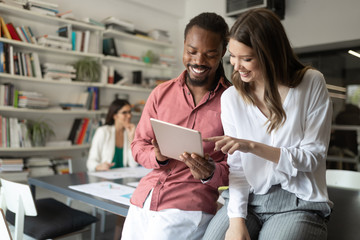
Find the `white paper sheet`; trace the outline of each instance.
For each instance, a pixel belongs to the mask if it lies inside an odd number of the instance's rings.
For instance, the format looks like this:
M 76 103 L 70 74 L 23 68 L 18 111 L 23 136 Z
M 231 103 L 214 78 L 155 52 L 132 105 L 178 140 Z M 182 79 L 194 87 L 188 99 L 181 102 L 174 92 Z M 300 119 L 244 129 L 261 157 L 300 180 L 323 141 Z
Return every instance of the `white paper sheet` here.
M 101 182 L 93 183 L 69 186 L 69 188 L 85 193 L 89 194 L 116 202 L 124 204 L 130 206 L 130 199 L 135 189 L 135 188 L 124 185 L 111 182 L 107 181 L 103 181 Z
M 140 178 L 144 176 L 149 173 L 152 169 L 147 169 L 143 167 L 130 168 L 126 167 L 128 168 L 120 168 L 112 169 L 108 171 L 94 172 L 88 172 L 88 174 L 94 176 L 106 179 L 115 179 L 126 178 L 131 177 Z

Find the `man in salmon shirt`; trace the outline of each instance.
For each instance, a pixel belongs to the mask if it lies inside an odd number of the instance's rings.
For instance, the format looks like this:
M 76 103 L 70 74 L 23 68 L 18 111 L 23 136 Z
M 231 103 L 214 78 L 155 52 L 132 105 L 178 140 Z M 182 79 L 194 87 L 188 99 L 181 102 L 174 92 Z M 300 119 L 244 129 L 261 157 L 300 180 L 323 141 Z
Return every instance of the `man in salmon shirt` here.
M 203 138 L 224 135 L 220 117 L 220 98 L 222 94 L 231 84 L 225 77 L 222 59 L 226 51 L 228 39 L 228 26 L 222 17 L 214 13 L 203 13 L 190 20 L 185 29 L 184 39 L 183 63 L 186 69 L 180 76 L 159 85 L 152 92 L 147 101 L 135 133 L 135 138 L 131 146 L 135 161 L 145 167 L 153 170 L 141 180 L 131 199 L 131 205 L 125 223 L 122 235 L 123 240 L 155 239 L 168 240 L 180 239 L 184 240 L 201 239 L 207 226 L 217 209 L 218 186 L 228 185 L 228 168 L 225 155 L 220 151 L 214 152 L 214 143 L 203 143 L 205 158 L 189 153 L 185 153 L 180 156 L 181 161 L 169 158 L 162 155 L 158 147 L 150 122 L 150 117 L 200 131 Z

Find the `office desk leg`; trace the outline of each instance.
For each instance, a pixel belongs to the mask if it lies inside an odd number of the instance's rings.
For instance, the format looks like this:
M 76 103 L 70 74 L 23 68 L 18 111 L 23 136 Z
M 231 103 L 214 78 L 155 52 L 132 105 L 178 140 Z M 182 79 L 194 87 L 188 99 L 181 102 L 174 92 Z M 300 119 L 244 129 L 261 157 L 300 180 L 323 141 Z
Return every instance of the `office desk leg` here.
M 95 240 L 96 228 L 96 222 L 92 224 L 91 227 L 91 240 Z M 92 215 L 96 217 L 97 213 L 96 209 L 94 206 L 92 209 Z

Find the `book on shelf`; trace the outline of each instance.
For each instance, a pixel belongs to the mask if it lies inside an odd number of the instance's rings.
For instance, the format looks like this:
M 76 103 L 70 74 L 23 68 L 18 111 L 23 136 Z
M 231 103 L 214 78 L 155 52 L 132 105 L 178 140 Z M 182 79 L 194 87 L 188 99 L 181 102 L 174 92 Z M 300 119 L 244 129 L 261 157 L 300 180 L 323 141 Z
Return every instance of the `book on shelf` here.
M 67 139 L 71 141 L 73 145 L 74 143 L 75 145 L 75 141 L 76 133 L 82 121 L 82 119 L 80 118 L 76 118 L 73 122 L 72 126 L 70 130 L 70 132 Z
M 14 47 L 7 43 L 0 42 L 0 72 L 8 73 L 14 75 L 21 75 L 25 76 L 41 78 L 41 73 L 40 62 L 39 58 L 38 53 L 34 52 L 32 53 L 28 53 L 14 52 Z
M 10 34 L 11 38 L 14 40 L 22 41 L 15 28 L 13 24 L 11 23 L 7 23 L 6 25 Z
M 77 139 L 76 144 L 80 145 L 81 144 L 84 142 L 85 133 L 86 133 L 89 123 L 90 119 L 88 118 L 84 118 L 84 120 L 83 120 L 81 128 Z
M 65 24 L 67 25 L 61 26 L 59 27 L 57 31 L 58 32 L 58 36 L 62 38 L 59 39 L 67 39 L 63 41 L 67 42 L 71 42 L 71 38 L 72 28 L 71 24 Z
M 25 26 L 23 27 L 26 34 L 30 40 L 31 43 L 36 44 L 37 42 L 37 41 L 32 30 L 29 26 Z
M 2 42 L 0 42 L 0 72 L 5 72 L 5 54 L 4 50 L 5 44 Z
M 21 27 L 15 27 L 15 29 L 19 37 L 20 37 L 21 41 L 25 42 L 29 42 L 28 41 L 26 37 L 21 29 Z
M 106 55 L 115 56 L 119 56 L 117 51 L 114 38 L 107 38 L 103 39 L 103 54 Z
M 17 95 L 16 92 L 18 91 L 12 83 L 5 83 L 0 85 L 0 106 L 15 106 L 14 104 L 16 100 L 14 99 Z
M 92 87 L 88 87 L 87 91 L 89 92 L 89 101 L 87 105 L 87 109 L 92 110 L 98 110 L 99 108 L 99 98 L 100 100 L 99 91 L 99 87 L 94 87 L 94 86 Z
M 11 147 L 31 147 L 31 143 L 29 134 L 27 128 L 26 124 L 26 120 L 21 120 L 20 122 L 17 118 L 13 118 L 5 117 L 0 115 L 1 124 L 0 133 L 1 143 L 0 147 L 8 148 Z
M 4 20 L 0 15 L 0 20 L 1 30 L 2 32 L 4 37 L 10 39 L 12 39 L 10 33 Z
M 96 130 L 102 124 L 101 121 L 95 119 L 81 118 L 76 118 L 73 123 L 68 136 L 68 140 L 69 140 L 74 144 L 78 145 L 79 144 L 84 144 L 91 143 L 91 141 Z
M 83 38 L 82 52 L 83 52 L 87 53 L 89 49 L 90 35 L 90 31 L 88 30 L 86 30 L 83 32 L 83 36 L 84 40 Z

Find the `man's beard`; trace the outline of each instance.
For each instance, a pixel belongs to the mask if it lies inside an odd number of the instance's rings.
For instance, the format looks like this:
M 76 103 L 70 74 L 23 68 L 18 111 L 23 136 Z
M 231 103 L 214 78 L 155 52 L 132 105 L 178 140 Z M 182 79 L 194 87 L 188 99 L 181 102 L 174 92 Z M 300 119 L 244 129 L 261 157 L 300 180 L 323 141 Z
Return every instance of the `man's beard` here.
M 208 82 L 208 77 L 206 77 L 203 79 L 199 79 L 191 78 L 189 73 L 187 73 L 187 81 L 188 81 L 190 85 L 195 86 L 203 86 L 207 84 Z
M 204 77 L 206 78 L 201 79 L 191 78 L 189 72 L 187 72 L 187 80 L 189 83 L 190 84 L 194 86 L 203 86 L 207 84 L 208 82 L 208 76 Z M 189 68 L 192 67 L 190 64 L 188 66 Z M 198 67 L 198 65 L 197 65 L 193 67 Z M 208 68 L 206 67 L 204 66 L 204 68 Z

